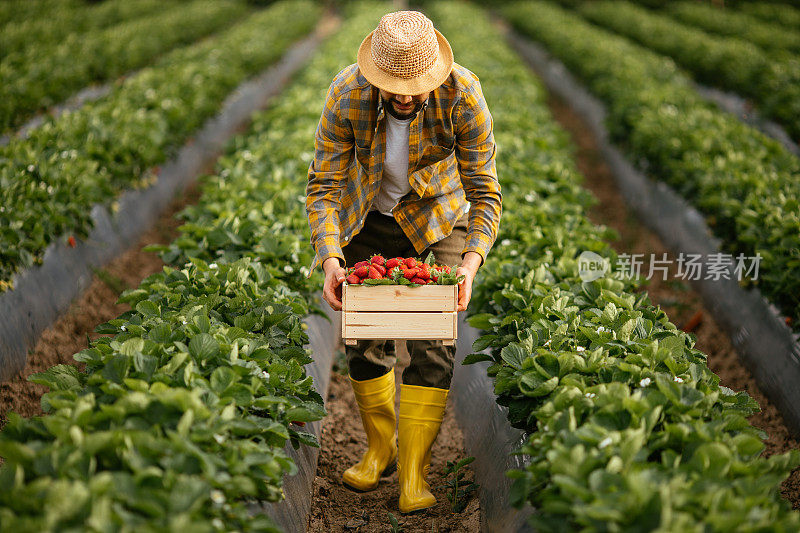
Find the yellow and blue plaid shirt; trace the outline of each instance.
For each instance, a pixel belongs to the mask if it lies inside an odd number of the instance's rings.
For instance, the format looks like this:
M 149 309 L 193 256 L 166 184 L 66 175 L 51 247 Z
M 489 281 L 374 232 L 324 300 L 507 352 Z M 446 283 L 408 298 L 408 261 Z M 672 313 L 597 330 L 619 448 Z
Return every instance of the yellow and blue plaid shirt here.
M 454 64 L 451 74 L 443 84 L 433 91 L 410 125 L 409 142 L 409 181 L 411 189 L 391 212 L 419 255 L 432 244 L 449 235 L 461 215 L 469 211 L 466 241 L 462 256 L 469 251 L 475 251 L 485 258 L 496 237 L 501 213 L 501 194 L 495 166 L 496 147 L 493 134 L 493 123 L 477 77 L 464 67 Z M 309 167 L 306 194 L 306 207 L 316 256 L 312 268 L 332 256 L 344 260 L 342 249 L 362 228 L 381 183 L 386 145 L 386 121 L 379 91 L 362 76 L 357 66 L 353 64 L 339 72 L 330 86 L 315 137 L 315 156 Z

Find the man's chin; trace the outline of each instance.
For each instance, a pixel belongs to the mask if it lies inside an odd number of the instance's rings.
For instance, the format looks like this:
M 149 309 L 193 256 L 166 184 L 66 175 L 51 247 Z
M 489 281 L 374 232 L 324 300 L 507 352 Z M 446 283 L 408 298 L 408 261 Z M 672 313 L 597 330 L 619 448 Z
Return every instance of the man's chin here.
M 399 110 L 393 103 L 389 106 L 391 107 L 392 115 L 396 118 L 400 120 L 405 120 L 411 118 L 416 114 L 414 112 L 416 107 L 412 106 L 405 110 Z

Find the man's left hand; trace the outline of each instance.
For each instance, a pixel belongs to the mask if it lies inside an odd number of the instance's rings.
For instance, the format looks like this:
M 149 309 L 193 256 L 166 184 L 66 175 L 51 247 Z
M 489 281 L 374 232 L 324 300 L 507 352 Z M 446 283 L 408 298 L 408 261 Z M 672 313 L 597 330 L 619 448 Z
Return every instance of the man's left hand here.
M 470 251 L 465 254 L 461 264 L 456 270 L 456 276 L 465 275 L 464 279 L 458 284 L 458 302 L 457 311 L 465 311 L 471 298 L 472 284 L 482 260 L 481 256 L 476 252 Z

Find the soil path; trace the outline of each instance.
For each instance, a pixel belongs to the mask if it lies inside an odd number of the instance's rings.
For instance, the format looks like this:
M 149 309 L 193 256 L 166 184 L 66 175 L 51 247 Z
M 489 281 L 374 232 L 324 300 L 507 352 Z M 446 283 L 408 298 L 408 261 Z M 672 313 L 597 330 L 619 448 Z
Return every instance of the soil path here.
M 584 184 L 600 201 L 588 214 L 591 221 L 616 229 L 621 239 L 611 244 L 619 253 L 644 253 L 645 265 L 641 272 L 646 272 L 651 254 L 659 261 L 666 252 L 670 265 L 669 274 L 664 281 L 661 275 L 654 276 L 645 288 L 654 304 L 665 310 L 673 323 L 680 327 L 687 327 L 697 336 L 696 348 L 707 354 L 709 368 L 719 376 L 722 384 L 736 391 L 746 390 L 758 403 L 763 410 L 749 418 L 750 423 L 767 433 L 765 456 L 800 448 L 800 441 L 791 437 L 779 411 L 760 390 L 754 378 L 741 362 L 728 337 L 717 325 L 704 307 L 698 294 L 691 289 L 690 285 L 677 276 L 676 256 L 670 252 L 656 235 L 638 221 L 634 213 L 629 211 L 608 167 L 605 163 L 594 138 L 586 124 L 562 101 L 551 93 L 548 104 L 557 121 L 570 133 L 577 148 L 576 156 L 579 169 L 586 179 Z M 797 468 L 782 485 L 782 494 L 796 509 L 800 509 L 800 468 Z M 699 324 L 692 329 L 690 323 L 700 319 Z
M 182 195 L 177 197 L 152 228 L 143 235 L 136 244 L 103 268 L 97 270 L 89 288 L 73 302 L 67 312 L 45 331 L 35 346 L 28 354 L 26 367 L 11 380 L 0 384 L 0 429 L 5 425 L 7 412 L 13 411 L 25 417 L 30 417 L 42 414 L 40 403 L 41 395 L 48 391 L 48 387 L 28 382 L 27 377 L 31 374 L 44 371 L 57 364 L 72 364 L 81 367 L 71 356 L 88 347 L 88 340 L 99 337 L 94 328 L 130 309 L 127 304 L 121 305 L 116 304 L 119 295 L 123 290 L 136 287 L 146 277 L 161 270 L 164 264 L 156 254 L 143 252 L 142 247 L 151 244 L 167 244 L 177 237 L 177 228 L 183 223 L 175 218 L 176 213 L 190 203 L 196 202 L 199 194 L 196 188 L 192 188 Z
M 348 377 L 342 351 L 341 356 L 335 365 L 328 394 L 328 415 L 323 421 L 319 464 L 313 488 L 313 500 L 308 531 L 315 533 L 351 531 L 374 533 L 392 531 L 388 513 L 394 515 L 405 532 L 476 532 L 480 530 L 480 513 L 478 499 L 474 493 L 465 511 L 453 514 L 446 496 L 444 469 L 446 461 L 464 458 L 463 436 L 456 422 L 453 408 L 449 400 L 442 426 L 432 450 L 432 460 L 428 481 L 437 500 L 437 506 L 418 514 L 402 515 L 398 508 L 399 489 L 397 473 L 382 479 L 376 491 L 357 493 L 345 487 L 341 480 L 343 471 L 359 461 L 366 447 L 366 440 L 357 406 Z M 398 343 L 398 364 L 396 368 L 397 396 L 398 403 L 402 370 L 409 363 L 408 356 L 403 343 Z M 473 480 L 471 470 L 465 479 Z

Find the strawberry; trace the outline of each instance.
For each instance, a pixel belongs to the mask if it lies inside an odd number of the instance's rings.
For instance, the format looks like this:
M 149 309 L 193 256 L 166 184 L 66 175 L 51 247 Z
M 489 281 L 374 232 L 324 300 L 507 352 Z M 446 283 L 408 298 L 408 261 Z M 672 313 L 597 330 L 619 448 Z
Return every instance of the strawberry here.
M 439 273 L 438 271 L 434 270 L 430 272 L 430 278 L 432 282 L 434 282 L 438 281 Z
M 387 271 L 387 270 L 384 266 L 377 264 L 373 264 L 369 267 L 375 269 L 379 272 L 381 276 L 385 276 Z
M 371 258 L 370 263 L 374 265 L 378 265 L 383 266 L 385 263 L 385 259 L 380 255 L 376 255 Z
M 409 268 L 413 268 L 417 266 L 417 262 L 415 258 L 406 258 L 404 261 L 405 265 Z
M 389 270 L 400 265 L 404 259 L 400 258 L 393 258 L 386 261 L 385 267 Z
M 427 284 L 427 281 L 418 277 L 415 277 L 410 280 L 413 283 L 424 285 Z
M 368 267 L 370 263 L 367 261 L 360 261 L 355 264 L 354 267 L 355 268 L 357 269 L 363 266 L 367 266 Z
M 363 279 L 367 277 L 369 273 L 369 266 L 367 265 L 361 265 L 363 266 L 356 267 L 354 270 L 353 274 L 354 274 L 360 278 Z
M 450 266 L 446 265 L 445 265 L 441 268 L 447 273 L 451 273 L 451 269 Z
M 418 270 L 419 269 L 413 268 L 407 268 L 404 272 L 403 274 L 405 278 L 411 280 L 417 276 Z
M 75 240 L 74 236 L 69 236 L 68 239 L 68 245 L 73 248 L 76 247 L 76 238 Z
M 418 277 L 426 280 L 430 279 L 430 273 L 429 269 L 427 265 L 423 263 L 419 268 Z
M 347 283 L 350 284 L 361 284 L 361 280 L 357 275 L 353 274 L 352 274 L 346 278 Z
M 369 272 L 368 277 L 370 279 L 380 279 L 383 277 L 382 276 L 379 271 L 375 268 L 377 266 L 372 264 L 369 268 Z

